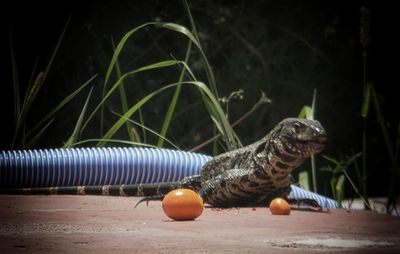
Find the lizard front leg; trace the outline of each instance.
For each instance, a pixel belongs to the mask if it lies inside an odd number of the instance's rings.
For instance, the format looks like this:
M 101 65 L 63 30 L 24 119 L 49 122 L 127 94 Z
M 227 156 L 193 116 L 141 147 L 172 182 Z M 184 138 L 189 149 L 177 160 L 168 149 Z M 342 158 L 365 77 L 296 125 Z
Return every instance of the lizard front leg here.
M 200 190 L 201 186 L 201 176 L 199 175 L 192 175 L 194 176 L 189 176 L 184 178 L 180 181 L 177 183 L 171 183 L 169 191 L 180 188 L 187 188 L 197 192 Z M 135 206 L 136 207 L 141 203 L 146 201 L 147 204 L 151 201 L 159 200 L 160 201 L 165 197 L 167 193 L 163 193 L 159 192 L 156 194 L 158 195 L 146 196 L 138 201 Z
M 199 195 L 203 198 L 204 202 L 217 207 L 226 207 L 245 206 L 259 198 L 259 194 L 253 189 L 246 186 L 246 182 L 248 182 L 249 171 L 244 169 L 232 169 L 223 172 L 217 176 L 203 183 L 202 187 L 199 191 Z
M 194 175 L 192 176 L 188 176 L 184 178 L 180 181 L 180 188 L 187 188 L 192 190 L 196 192 L 197 192 L 200 190 L 202 186 L 201 175 Z
M 282 186 L 278 188 L 271 183 L 267 184 L 258 183 L 251 179 L 251 172 L 245 169 L 232 169 L 226 171 L 215 177 L 203 183 L 202 187 L 199 191 L 200 196 L 203 198 L 204 202 L 217 207 L 228 207 L 251 206 L 267 206 L 272 199 L 277 197 L 281 197 L 285 198 L 289 194 L 291 190 L 290 186 Z

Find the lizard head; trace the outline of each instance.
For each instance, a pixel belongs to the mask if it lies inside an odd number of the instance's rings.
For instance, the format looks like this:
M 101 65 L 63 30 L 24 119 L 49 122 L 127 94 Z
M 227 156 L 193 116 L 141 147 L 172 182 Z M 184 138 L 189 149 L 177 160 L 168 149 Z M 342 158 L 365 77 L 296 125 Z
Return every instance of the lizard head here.
M 279 138 L 282 142 L 282 144 L 287 152 L 298 157 L 302 157 L 305 158 L 310 156 L 313 154 L 321 152 L 324 149 L 326 140 L 326 131 L 322 126 L 317 120 L 313 120 L 297 118 L 289 118 L 282 121 L 278 126 L 280 127 Z

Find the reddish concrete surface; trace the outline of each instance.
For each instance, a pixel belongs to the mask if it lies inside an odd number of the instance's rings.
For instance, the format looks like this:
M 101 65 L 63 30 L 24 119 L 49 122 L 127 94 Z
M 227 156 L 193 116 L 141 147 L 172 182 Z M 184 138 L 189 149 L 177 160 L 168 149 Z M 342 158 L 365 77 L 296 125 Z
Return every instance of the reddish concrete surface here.
M 271 215 L 269 208 L 212 209 L 207 207 L 201 216 L 194 221 L 176 222 L 169 219 L 162 211 L 161 202 L 151 202 L 148 207 L 144 204 L 137 208 L 133 207 L 138 198 L 134 197 L 72 196 L 18 196 L 0 195 L 0 253 L 177 253 L 319 253 L 323 252 L 336 253 L 400 253 L 400 219 L 392 216 L 363 211 L 332 210 L 324 213 L 305 211 L 294 211 L 288 216 Z

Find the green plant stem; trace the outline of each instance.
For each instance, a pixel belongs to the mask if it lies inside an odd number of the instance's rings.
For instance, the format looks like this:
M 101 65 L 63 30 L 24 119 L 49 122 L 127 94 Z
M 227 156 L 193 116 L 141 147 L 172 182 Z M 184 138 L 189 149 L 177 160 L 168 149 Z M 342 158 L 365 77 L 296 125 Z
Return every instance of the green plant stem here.
M 369 88 L 367 85 L 366 69 L 367 65 L 367 56 L 365 48 L 363 51 L 363 83 L 364 101 L 362 117 L 363 115 L 362 143 L 362 152 L 363 156 L 362 161 L 362 193 L 364 197 L 367 197 L 367 143 L 367 120 L 369 104 L 370 92 Z
M 161 137 L 166 137 L 169 128 L 178 100 L 182 86 L 182 84 L 181 84 L 176 87 L 175 91 L 168 108 L 166 115 L 164 119 L 163 125 L 160 133 L 160 137 L 158 140 L 157 147 L 163 147 L 165 139 Z M 192 46 L 192 42 L 193 41 L 189 40 L 185 56 L 185 60 L 186 64 L 189 60 Z M 182 82 L 186 72 L 186 70 L 185 66 L 183 66 L 178 81 L 180 83 Z
M 367 119 L 365 118 L 363 118 L 363 122 L 362 139 L 362 155 L 363 153 L 362 162 L 362 181 L 361 179 L 362 185 L 362 192 L 363 196 L 367 197 Z
M 123 113 L 126 113 L 128 109 L 128 102 L 125 90 L 125 85 L 123 81 L 122 81 L 119 87 L 118 87 L 120 98 L 122 110 Z M 129 138 L 132 142 L 136 142 L 137 141 L 132 131 L 132 125 L 130 122 L 126 122 L 127 133 L 128 133 Z M 118 79 L 121 78 L 122 74 L 119 63 L 118 58 L 116 59 L 115 66 L 116 74 Z M 115 45 L 114 40 L 111 40 L 113 48 L 114 52 L 115 50 Z
M 252 108 L 236 120 L 231 126 L 234 127 L 243 121 L 260 107 L 262 104 L 271 103 L 271 100 L 266 96 L 264 92 L 263 92 L 261 96 L 261 97 L 256 104 L 254 104 Z M 190 150 L 192 152 L 194 152 L 198 150 L 207 145 L 215 140 L 217 140 L 221 135 L 220 133 L 213 136 L 213 137 L 198 145 Z M 213 152 L 215 148 L 213 148 Z
M 313 183 L 313 191 L 317 193 L 318 192 L 317 177 L 316 164 L 315 160 L 315 156 L 313 154 L 310 158 L 311 162 L 312 175 Z
M 51 68 L 54 60 L 62 42 L 64 36 L 66 32 L 70 20 L 70 16 L 66 23 L 60 36 L 44 71 L 38 74 L 33 85 L 26 93 L 27 94 L 26 99 L 23 103 L 21 107 L 19 107 L 19 114 L 16 119 L 16 123 L 14 135 L 11 146 L 11 150 L 15 146 L 19 132 L 25 121 L 27 115 L 30 110 L 32 104 L 36 98 L 38 93 L 42 87 Z M 25 133 L 22 133 L 22 139 L 25 143 Z M 18 87 L 14 87 L 14 90 L 20 91 Z M 14 80 L 14 86 L 18 85 Z M 17 99 L 19 102 L 19 95 Z
M 317 175 L 317 171 L 315 157 L 314 155 L 311 155 L 311 167 L 312 171 L 313 187 L 313 191 L 317 193 L 318 191 Z M 314 119 L 315 114 L 316 110 L 317 91 L 315 88 L 313 91 L 313 95 L 311 107 L 310 119 Z
M 360 197 L 364 203 L 366 207 L 370 210 L 371 210 L 371 208 L 368 201 L 363 197 L 364 196 L 360 194 L 358 189 L 353 182 L 347 173 L 346 169 L 344 167 L 343 172 L 344 173 L 346 177 L 349 181 L 353 188 Z
M 381 128 L 382 133 L 385 145 L 390 159 L 393 164 L 395 162 L 395 158 L 392 145 L 390 139 L 385 122 L 380 107 L 379 101 L 376 93 L 374 88 L 372 84 L 368 84 L 371 90 L 372 99 L 375 109 L 377 117 L 377 120 Z

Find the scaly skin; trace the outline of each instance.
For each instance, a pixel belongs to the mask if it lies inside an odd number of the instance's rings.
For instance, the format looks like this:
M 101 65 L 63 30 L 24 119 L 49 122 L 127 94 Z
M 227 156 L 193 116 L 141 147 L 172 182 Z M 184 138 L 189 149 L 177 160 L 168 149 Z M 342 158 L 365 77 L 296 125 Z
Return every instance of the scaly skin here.
M 318 121 L 295 118 L 289 118 L 282 121 L 262 139 L 248 146 L 219 155 L 215 157 L 204 165 L 199 175 L 189 176 L 179 182 L 151 184 L 117 185 L 91 186 L 50 187 L 15 189 L 1 189 L 0 193 L 15 194 L 75 194 L 84 195 L 88 194 L 103 195 L 146 196 L 139 203 L 147 200 L 161 199 L 168 191 L 178 188 L 189 188 L 198 192 L 205 202 L 213 206 L 222 207 L 248 206 L 265 204 L 276 197 L 286 197 L 290 192 L 290 184 L 294 181 L 291 172 L 310 156 L 323 150 L 326 139 L 326 132 Z
M 270 133 L 260 140 L 246 147 L 219 155 L 204 165 L 200 175 L 184 178 L 181 183 L 183 187 L 190 187 L 195 186 L 195 188 L 206 203 L 215 206 L 224 207 L 258 205 L 267 202 L 276 197 L 286 197 L 290 192 L 290 184 L 294 181 L 291 172 L 310 156 L 323 150 L 326 139 L 326 133 L 324 129 L 318 121 L 294 118 L 288 118 L 279 123 Z

